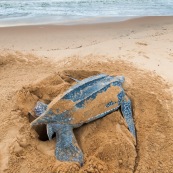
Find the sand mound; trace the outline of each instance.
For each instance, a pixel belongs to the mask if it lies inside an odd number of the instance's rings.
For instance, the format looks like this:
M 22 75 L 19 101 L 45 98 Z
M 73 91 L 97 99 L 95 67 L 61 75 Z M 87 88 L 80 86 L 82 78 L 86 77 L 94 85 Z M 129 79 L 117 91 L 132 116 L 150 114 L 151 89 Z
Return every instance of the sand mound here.
M 135 161 L 136 153 L 133 138 L 128 130 L 120 113 L 118 111 L 109 115 L 105 118 L 94 122 L 84 126 L 75 130 L 76 137 L 78 141 L 80 146 L 85 154 L 85 163 L 89 163 L 81 169 L 84 169 L 89 172 L 94 172 L 99 171 L 103 172 L 108 171 L 105 167 L 109 167 L 110 170 L 113 170 L 115 166 L 123 165 L 123 160 L 128 170 L 133 170 L 133 166 Z M 69 87 L 74 84 L 74 80 L 70 79 L 68 76 L 74 77 L 78 79 L 82 79 L 100 72 L 79 70 L 77 71 L 71 70 L 67 70 L 60 73 L 55 74 L 34 85 L 26 87 L 19 91 L 17 95 L 17 109 L 22 110 L 22 115 L 25 116 L 33 109 L 35 105 L 38 100 L 43 102 L 48 103 L 54 98 L 58 95 L 64 92 Z M 40 136 L 39 138 L 42 139 L 43 131 L 46 132 L 45 127 L 41 126 L 37 126 L 36 129 Z M 45 152 L 49 151 L 56 144 L 52 143 L 52 146 L 46 147 L 44 148 Z M 89 157 L 96 156 L 94 160 Z M 103 162 L 102 166 L 97 166 L 101 164 L 98 162 Z M 54 153 L 51 157 L 54 158 Z M 70 168 L 69 172 L 73 171 Z M 32 111 L 31 114 L 35 114 Z M 126 151 L 126 153 L 123 152 Z
M 47 172 L 76 173 L 102 173 L 109 173 L 154 172 L 169 172 L 173 170 L 171 160 L 173 159 L 172 142 L 173 135 L 172 114 L 171 102 L 172 98 L 167 90 L 169 86 L 160 78 L 153 74 L 139 70 L 134 67 L 130 64 L 124 62 L 107 60 L 104 62 L 97 57 L 88 57 L 82 60 L 75 57 L 67 59 L 68 63 L 62 62 L 57 66 L 58 72 L 52 74 L 39 82 L 25 86 L 16 93 L 15 98 L 11 101 L 13 106 L 13 114 L 6 114 L 6 116 L 12 116 L 8 121 L 1 125 L 2 128 L 6 123 L 5 127 L 11 129 L 3 140 L 7 140 L 9 147 L 6 153 L 0 152 L 0 159 L 6 172 L 27 173 L 32 172 L 49 173 Z M 133 104 L 133 111 L 137 134 L 137 145 L 135 145 L 134 140 L 127 128 L 119 110 L 103 118 L 74 130 L 79 145 L 83 151 L 85 159 L 84 166 L 80 168 L 76 163 L 68 163 L 57 161 L 54 156 L 55 140 L 47 141 L 45 134 L 45 127 L 43 126 L 31 129 L 29 122 L 33 120 L 29 114 L 33 114 L 33 108 L 38 100 L 48 103 L 55 97 L 62 93 L 75 83 L 68 75 L 77 79 L 82 79 L 89 76 L 100 73 L 100 72 L 115 75 L 124 75 L 126 79 L 124 86 L 126 92 L 131 99 Z M 26 78 L 28 73 L 26 72 Z

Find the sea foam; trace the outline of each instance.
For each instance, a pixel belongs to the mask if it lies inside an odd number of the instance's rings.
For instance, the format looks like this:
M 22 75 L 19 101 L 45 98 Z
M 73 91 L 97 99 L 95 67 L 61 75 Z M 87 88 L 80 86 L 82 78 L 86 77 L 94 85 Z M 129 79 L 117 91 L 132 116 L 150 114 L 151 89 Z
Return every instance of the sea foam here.
M 14 23 L 18 24 L 43 23 L 60 23 L 78 20 L 86 18 L 87 19 L 103 17 L 123 17 L 146 16 L 168 16 L 173 15 L 173 0 L 0 0 L 0 26 L 7 24 L 11 25 Z

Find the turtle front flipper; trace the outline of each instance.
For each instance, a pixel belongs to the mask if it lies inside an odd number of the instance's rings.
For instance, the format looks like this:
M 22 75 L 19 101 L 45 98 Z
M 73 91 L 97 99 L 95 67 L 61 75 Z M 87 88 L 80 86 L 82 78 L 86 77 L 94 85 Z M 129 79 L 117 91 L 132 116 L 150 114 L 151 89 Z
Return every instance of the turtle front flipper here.
M 131 102 L 129 98 L 126 96 L 124 96 L 123 101 L 121 103 L 121 109 L 123 116 L 126 121 L 127 124 L 130 131 L 133 135 L 135 138 L 136 140 L 136 134 L 135 127 L 132 114 Z
M 83 163 L 83 154 L 77 143 L 76 139 L 73 132 L 73 127 L 69 125 L 57 124 L 52 124 L 53 130 L 54 131 L 56 132 L 56 145 L 55 154 L 57 159 L 61 161 L 74 162 L 78 162 L 81 166 Z

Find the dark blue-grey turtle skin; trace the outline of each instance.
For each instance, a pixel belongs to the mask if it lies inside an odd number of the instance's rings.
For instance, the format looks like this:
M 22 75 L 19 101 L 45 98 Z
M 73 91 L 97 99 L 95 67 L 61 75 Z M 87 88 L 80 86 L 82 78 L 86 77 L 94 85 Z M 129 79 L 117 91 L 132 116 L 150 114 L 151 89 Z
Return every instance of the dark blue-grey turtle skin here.
M 77 84 L 68 89 L 63 95 L 56 100 L 57 103 L 63 101 L 73 103 L 73 106 L 69 108 L 61 110 L 57 107 L 55 112 L 51 106 L 52 104 L 47 105 L 41 102 L 37 102 L 35 109 L 36 115 L 39 117 L 33 121 L 31 125 L 47 124 L 47 134 L 50 141 L 54 133 L 56 133 L 56 145 L 55 154 L 57 159 L 61 161 L 78 162 L 81 166 L 83 163 L 83 154 L 79 146 L 73 133 L 73 129 L 82 126 L 83 124 L 91 122 L 99 118 L 101 118 L 121 108 L 121 111 L 130 131 L 136 140 L 136 135 L 134 123 L 132 113 L 131 102 L 125 93 L 124 89 L 122 88 L 122 84 L 125 80 L 123 76 L 111 76 L 104 74 L 99 74 L 85 79 L 80 81 L 76 80 Z M 101 105 L 104 107 L 104 111 L 97 114 L 92 113 L 95 111 L 86 108 L 88 103 L 94 101 L 95 101 L 97 97 L 102 95 L 106 93 L 111 87 L 118 88 L 118 93 L 112 93 L 111 98 L 109 96 L 109 101 L 108 101 Z M 83 115 L 75 114 L 81 111 Z M 114 97 L 116 97 L 118 101 L 115 101 Z M 99 101 L 97 98 L 98 102 L 98 108 L 99 106 Z M 83 117 L 82 120 L 79 116 Z M 90 114 L 90 116 L 86 115 Z

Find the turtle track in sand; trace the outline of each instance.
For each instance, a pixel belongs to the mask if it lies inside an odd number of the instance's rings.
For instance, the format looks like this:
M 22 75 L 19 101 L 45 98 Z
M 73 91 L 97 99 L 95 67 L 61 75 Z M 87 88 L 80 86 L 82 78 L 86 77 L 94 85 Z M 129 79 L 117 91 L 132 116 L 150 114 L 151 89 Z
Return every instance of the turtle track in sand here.
M 8 130 L 2 130 L 1 137 L 5 131 L 6 137 L 1 138 L 2 144 L 8 137 L 8 143 L 7 152 L 0 153 L 0 164 L 4 164 L 4 158 L 9 158 L 6 162 L 6 172 L 13 173 L 23 172 L 42 173 L 52 172 L 73 173 L 98 173 L 96 172 L 105 173 L 130 173 L 134 172 L 138 173 L 155 172 L 173 172 L 173 163 L 171 162 L 173 158 L 173 124 L 173 115 L 171 105 L 172 98 L 169 92 L 169 85 L 155 74 L 143 71 L 138 69 L 131 64 L 120 61 L 111 60 L 104 57 L 94 57 L 90 56 L 83 59 L 77 57 L 73 57 L 54 65 L 50 67 L 41 61 L 34 65 L 27 56 L 28 61 L 23 61 L 17 62 L 18 66 L 20 64 L 24 74 L 22 79 L 35 74 L 36 70 L 42 80 L 38 81 L 38 77 L 33 76 L 29 81 L 25 81 L 8 96 L 4 95 L 4 98 L 14 98 L 5 102 L 5 99 L 1 101 L 1 107 L 3 113 L 1 119 L 5 115 L 7 121 L 3 121 L 0 125 L 3 129 L 10 129 Z M 118 111 L 108 115 L 105 117 L 89 124 L 83 126 L 75 130 L 75 134 L 78 142 L 85 156 L 85 163 L 81 169 L 76 163 L 63 163 L 55 160 L 54 155 L 55 140 L 49 141 L 42 141 L 37 138 L 40 132 L 36 133 L 39 129 L 41 132 L 44 127 L 37 127 L 36 131 L 30 127 L 28 117 L 28 112 L 33 113 L 32 110 L 37 100 L 43 101 L 48 104 L 53 98 L 67 90 L 74 82 L 68 76 L 78 79 L 82 79 L 100 73 L 106 73 L 110 75 L 125 75 L 125 80 L 124 89 L 132 101 L 134 118 L 137 132 L 137 145 L 135 146 L 133 139 L 121 115 Z M 4 63 L 3 67 L 7 72 L 8 66 L 11 66 L 15 73 L 8 77 L 14 78 L 15 74 L 21 74 L 16 68 L 16 62 Z M 4 70 L 3 78 L 4 82 L 8 82 L 6 79 L 7 74 Z M 11 135 L 10 128 L 18 132 Z M 13 55 L 13 59 L 17 59 L 18 55 Z M 28 73 L 27 69 L 33 70 Z M 9 103 L 12 108 L 5 104 Z M 52 69 L 51 74 L 48 70 Z M 1 95 L 4 88 L 1 89 Z M 46 67 L 47 70 L 41 69 Z M 40 75 L 44 72 L 44 75 Z

